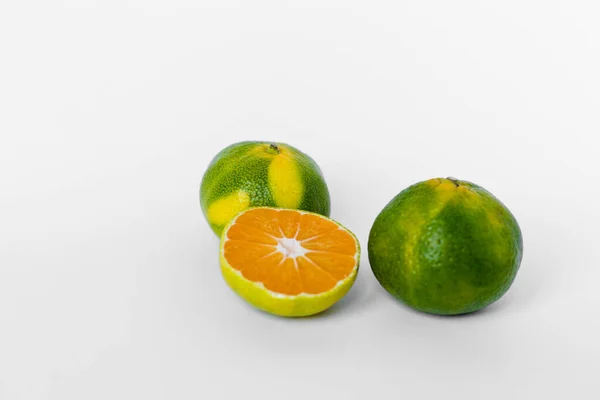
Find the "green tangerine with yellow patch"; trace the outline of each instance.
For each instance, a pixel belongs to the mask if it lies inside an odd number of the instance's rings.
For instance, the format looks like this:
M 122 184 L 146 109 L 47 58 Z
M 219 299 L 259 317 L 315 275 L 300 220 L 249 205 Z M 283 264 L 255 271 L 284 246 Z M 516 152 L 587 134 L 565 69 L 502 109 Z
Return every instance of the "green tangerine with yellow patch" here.
M 264 206 L 303 210 L 329 216 L 330 212 L 330 195 L 320 168 L 310 156 L 287 144 L 255 141 L 247 141 L 230 145 L 217 154 L 209 165 L 203 177 L 200 189 L 200 201 L 203 212 L 213 231 L 219 236 L 227 224 L 238 214 L 248 208 Z
M 392 295 L 414 309 L 429 313 L 447 315 L 470 313 L 490 305 L 504 295 L 514 280 L 521 262 L 523 251 L 522 235 L 517 221 L 508 209 L 490 193 L 476 184 L 451 178 L 446 179 L 438 178 L 418 183 L 399 193 L 381 212 L 375 220 L 369 235 L 368 252 L 371 267 L 380 284 Z

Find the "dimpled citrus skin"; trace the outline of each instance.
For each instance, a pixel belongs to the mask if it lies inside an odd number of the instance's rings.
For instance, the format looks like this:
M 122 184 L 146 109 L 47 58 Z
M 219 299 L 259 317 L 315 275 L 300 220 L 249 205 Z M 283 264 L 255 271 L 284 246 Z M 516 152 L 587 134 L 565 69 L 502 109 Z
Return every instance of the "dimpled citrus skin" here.
M 203 212 L 213 231 L 219 236 L 227 224 L 240 212 L 251 207 L 265 206 L 304 210 L 327 216 L 330 214 L 330 195 L 321 170 L 311 157 L 290 145 L 279 143 L 248 141 L 230 145 L 217 154 L 208 167 L 203 177 L 200 189 L 200 201 Z
M 517 221 L 507 208 L 490 193 L 481 187 L 466 181 L 438 178 L 418 183 L 404 190 L 391 200 L 377 217 L 370 232 L 368 247 L 368 254 L 372 270 L 380 283 L 389 293 L 414 309 L 429 313 L 448 315 L 469 313 L 487 306 L 499 299 L 510 287 L 518 271 L 523 253 L 522 235 Z

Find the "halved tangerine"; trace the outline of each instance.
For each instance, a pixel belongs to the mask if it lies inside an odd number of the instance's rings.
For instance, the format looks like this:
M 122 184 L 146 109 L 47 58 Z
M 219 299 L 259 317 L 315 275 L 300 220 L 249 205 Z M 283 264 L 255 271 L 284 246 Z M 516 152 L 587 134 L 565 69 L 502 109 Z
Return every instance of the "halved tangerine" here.
M 305 316 L 315 314 L 328 308 L 342 298 L 350 289 L 356 278 L 360 257 L 360 244 L 351 232 L 336 222 L 326 217 L 305 211 L 261 207 L 246 210 L 233 219 L 223 232 L 220 251 L 221 269 L 225 280 L 234 291 L 252 305 L 270 313 L 283 316 Z

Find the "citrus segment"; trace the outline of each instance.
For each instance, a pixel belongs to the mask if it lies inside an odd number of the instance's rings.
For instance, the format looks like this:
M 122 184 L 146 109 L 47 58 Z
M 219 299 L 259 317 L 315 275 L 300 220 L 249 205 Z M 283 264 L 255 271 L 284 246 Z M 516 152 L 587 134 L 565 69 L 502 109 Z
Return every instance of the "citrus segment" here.
M 221 253 L 221 263 L 224 278 L 238 294 L 255 306 L 271 313 L 287 316 L 301 316 L 313 314 L 329 307 L 344 296 L 353 284 L 357 273 L 359 260 L 359 244 L 354 235 L 342 226 L 324 216 L 296 210 L 265 208 L 253 208 L 239 214 L 225 229 L 222 236 Z
M 311 294 L 316 294 L 330 290 L 337 284 L 337 280 L 330 274 L 308 258 L 301 258 L 297 260 L 298 264 L 298 270 L 303 280 L 305 292 Z
M 296 237 L 299 230 L 301 214 L 293 211 L 287 211 L 283 210 L 279 211 L 278 218 L 278 222 L 281 229 L 282 234 L 287 237 Z
M 235 269 L 241 270 L 258 261 L 263 261 L 266 257 L 270 260 L 275 260 L 267 257 L 275 251 L 272 246 L 243 241 L 234 240 L 230 240 L 225 243 L 225 250 L 228 255 L 228 260 Z M 282 260 L 277 260 L 278 262 Z
M 353 256 L 324 252 L 320 253 L 310 252 L 306 254 L 306 258 L 337 280 L 343 279 L 348 275 L 348 271 L 352 269 L 356 261 Z
M 311 238 L 303 239 L 303 247 L 307 249 L 316 251 L 320 250 L 329 252 L 333 252 L 342 254 L 353 255 L 355 244 L 353 238 L 348 235 L 343 231 L 339 229 L 326 232 L 318 235 Z
M 277 240 L 272 236 L 265 232 L 259 228 L 248 225 L 237 224 L 237 225 L 231 227 L 228 235 L 232 240 L 245 241 L 257 243 L 267 244 L 274 245 L 278 244 Z

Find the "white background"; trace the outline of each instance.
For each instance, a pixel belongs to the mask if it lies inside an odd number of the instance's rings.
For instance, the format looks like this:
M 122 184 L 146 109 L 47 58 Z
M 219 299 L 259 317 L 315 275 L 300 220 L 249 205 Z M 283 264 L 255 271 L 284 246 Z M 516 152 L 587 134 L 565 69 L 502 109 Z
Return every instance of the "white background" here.
M 600 150 L 600 10 L 595 1 L 274 1 L 7 1 L 0 8 L 0 399 L 385 399 L 455 398 L 462 399 L 600 398 L 600 207 Z M 224 145 L 251 139 L 287 142 L 310 154 L 321 165 L 332 195 L 332 216 L 357 233 L 364 251 L 358 280 L 349 295 L 325 314 L 309 319 L 281 319 L 253 310 L 231 292 L 219 274 L 217 240 L 202 217 L 198 197 L 199 182 L 209 161 Z M 516 216 L 524 233 L 525 255 L 515 284 L 501 301 L 481 312 L 461 317 L 435 317 L 411 311 L 386 294 L 371 274 L 366 252 L 368 232 L 376 215 L 393 196 L 412 183 L 438 176 L 453 176 L 480 184 L 501 199 Z

